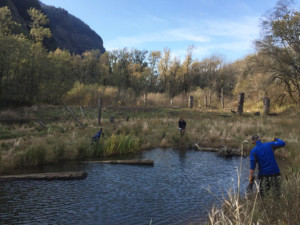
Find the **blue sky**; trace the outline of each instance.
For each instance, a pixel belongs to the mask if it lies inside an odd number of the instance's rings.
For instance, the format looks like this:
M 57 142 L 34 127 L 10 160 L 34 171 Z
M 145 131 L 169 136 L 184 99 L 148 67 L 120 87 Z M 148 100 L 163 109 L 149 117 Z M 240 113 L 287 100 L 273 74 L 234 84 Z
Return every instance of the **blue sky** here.
M 254 51 L 253 41 L 259 37 L 260 29 L 260 19 L 266 12 L 274 7 L 277 1 L 273 0 L 150 0 L 68 0 L 40 0 L 45 4 L 63 8 L 73 15 L 82 20 L 102 37 L 106 50 L 120 49 L 126 47 L 129 49 L 134 48 L 151 51 L 156 50 L 163 51 L 164 48 L 170 48 L 173 57 L 176 56 L 182 59 L 185 57 L 188 47 L 194 45 L 193 58 L 200 60 L 213 55 L 223 55 L 227 61 L 232 61 L 240 59 Z

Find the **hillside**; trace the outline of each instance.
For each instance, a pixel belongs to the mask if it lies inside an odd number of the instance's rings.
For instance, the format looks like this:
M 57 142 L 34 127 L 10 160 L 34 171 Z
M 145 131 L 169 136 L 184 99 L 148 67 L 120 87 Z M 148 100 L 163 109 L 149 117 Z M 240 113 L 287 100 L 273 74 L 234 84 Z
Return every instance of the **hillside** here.
M 103 42 L 100 36 L 95 32 L 87 25 L 79 19 L 74 16 L 70 14 L 65 10 L 60 8 L 56 8 L 52 6 L 48 6 L 41 4 L 42 8 L 50 20 L 50 28 L 54 37 L 57 42 L 59 47 L 67 49 L 72 52 L 80 54 L 87 50 L 95 49 L 99 49 L 102 53 L 106 51 L 103 46 Z
M 80 54 L 87 50 L 98 49 L 103 53 L 105 50 L 103 46 L 103 42 L 102 38 L 87 25 L 79 19 L 74 16 L 70 14 L 65 10 L 60 8 L 56 8 L 52 6 L 48 6 L 37 0 L 0 0 L 0 7 L 8 6 L 12 12 L 13 18 L 16 22 L 20 23 L 22 26 L 18 32 L 23 32 L 27 37 L 29 34 L 29 30 L 30 18 L 27 12 L 30 7 L 36 8 L 42 11 L 46 14 L 50 21 L 49 26 L 51 30 L 53 37 L 44 41 L 44 45 L 50 50 L 54 50 L 58 47 L 62 49 L 68 49 L 71 53 Z

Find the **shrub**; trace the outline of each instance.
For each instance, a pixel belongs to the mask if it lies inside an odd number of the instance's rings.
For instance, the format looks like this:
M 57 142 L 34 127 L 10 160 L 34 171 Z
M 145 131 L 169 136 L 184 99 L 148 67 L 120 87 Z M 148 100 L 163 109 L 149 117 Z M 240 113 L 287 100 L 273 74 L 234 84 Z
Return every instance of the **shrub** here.
M 75 82 L 74 86 L 63 98 L 63 102 L 67 104 L 75 105 L 90 106 L 94 106 L 98 104 L 98 102 L 99 96 L 101 96 L 102 102 L 103 105 L 107 105 L 116 104 L 118 100 L 118 88 L 109 86 L 100 86 L 96 84 L 85 85 L 77 81 L 78 82 Z

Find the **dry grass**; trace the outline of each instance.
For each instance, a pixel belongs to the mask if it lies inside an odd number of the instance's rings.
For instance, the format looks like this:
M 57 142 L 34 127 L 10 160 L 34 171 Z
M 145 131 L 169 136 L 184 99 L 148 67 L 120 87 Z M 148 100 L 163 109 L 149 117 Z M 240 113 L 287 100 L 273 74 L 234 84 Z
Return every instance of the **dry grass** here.
M 277 157 L 285 158 L 288 172 L 283 176 L 288 178 L 283 184 L 282 192 L 283 196 L 275 204 L 272 199 L 262 201 L 258 195 L 243 197 L 232 189 L 228 191 L 227 196 L 220 200 L 224 206 L 220 208 L 214 207 L 209 215 L 209 224 L 296 224 L 300 219 L 300 180 L 299 176 L 300 164 L 299 148 L 300 118 L 300 109 L 283 112 L 276 117 L 256 116 L 251 113 L 246 113 L 242 116 L 223 111 L 221 112 L 180 109 L 146 108 L 140 107 L 103 109 L 102 125 L 105 135 L 100 144 L 95 146 L 90 144 L 91 138 L 98 130 L 96 108 L 84 108 L 86 118 L 82 117 L 79 107 L 72 107 L 73 111 L 84 124 L 84 127 L 80 127 L 63 107 L 46 106 L 42 107 L 36 106 L 16 111 L 7 110 L 0 112 L 0 116 L 11 114 L 14 118 L 18 118 L 22 115 L 30 115 L 34 118 L 44 119 L 47 127 L 43 128 L 37 123 L 31 122 L 21 125 L 17 123 L 9 124 L 0 124 L 0 173 L 6 173 L 16 168 L 53 163 L 69 160 L 79 160 L 90 157 L 99 158 L 103 156 L 125 154 L 134 151 L 157 147 L 190 148 L 195 142 L 202 146 L 215 147 L 222 145 L 235 148 L 241 147 L 242 143 L 254 134 L 259 134 L 263 141 L 271 141 L 275 137 L 279 137 L 288 143 L 285 147 L 276 151 Z M 183 117 L 187 123 L 186 134 L 181 138 L 177 125 L 179 117 Z M 245 143 L 244 150 L 248 153 L 252 147 L 249 143 Z M 112 114 L 115 118 L 115 123 L 110 123 L 109 118 Z M 129 115 L 129 121 L 124 120 Z
M 157 147 L 180 147 L 189 148 L 196 143 L 202 146 L 215 147 L 222 145 L 235 148 L 240 148 L 241 144 L 245 139 L 249 139 L 255 133 L 259 134 L 264 141 L 271 141 L 275 137 L 279 137 L 287 142 L 287 146 L 276 153 L 279 157 L 285 158 L 294 167 L 299 167 L 300 158 L 298 153 L 299 145 L 300 121 L 299 110 L 288 114 L 284 113 L 280 114 L 276 117 L 255 116 L 251 114 L 246 113 L 241 117 L 235 114 L 228 112 L 210 112 L 197 110 L 152 108 L 135 107 L 133 108 L 108 108 L 103 110 L 102 125 L 106 139 L 114 135 L 131 135 L 132 138 L 138 140 L 138 149 L 152 148 Z M 25 112 L 34 116 L 34 118 L 47 118 L 45 121 L 47 127 L 44 129 L 37 123 L 30 122 L 23 125 L 17 123 L 0 125 L 0 149 L 2 161 L 1 166 L 6 163 L 4 159 L 14 162 L 9 164 L 18 164 L 18 160 L 13 159 L 24 153 L 29 148 L 42 147 L 47 152 L 43 163 L 49 163 L 58 161 L 63 159 L 68 160 L 76 159 L 76 155 L 78 155 L 78 148 L 83 148 L 88 149 L 91 137 L 98 131 L 99 127 L 97 124 L 97 108 L 84 108 L 85 114 L 85 118 L 82 117 L 79 107 L 72 107 L 73 111 L 84 124 L 84 128 L 80 128 L 69 113 L 62 107 L 47 106 L 37 108 L 36 106 L 31 108 L 26 108 Z M 182 139 L 178 130 L 178 121 L 179 117 L 183 117 L 187 123 L 186 133 Z M 65 149 L 63 157 L 59 155 L 59 160 L 55 159 L 56 155 L 53 151 L 61 148 Z M 245 144 L 245 152 L 249 151 L 253 147 L 249 144 Z M 115 118 L 115 123 L 110 123 L 109 118 L 112 114 Z M 130 118 L 128 122 L 125 119 L 127 114 Z
M 262 199 L 258 192 L 253 193 L 244 197 L 240 196 L 238 192 L 234 192 L 231 188 L 228 192 L 228 196 L 224 197 L 220 201 L 222 204 L 221 208 L 213 207 L 208 216 L 209 220 L 206 224 L 216 225 L 214 224 L 230 225 L 234 224 L 238 225 L 269 224 L 286 225 L 284 224 L 294 225 L 298 225 L 300 220 L 300 178 L 299 172 L 290 174 L 290 180 L 284 180 L 281 189 L 281 197 L 266 196 Z M 258 186 L 256 182 L 256 190 Z

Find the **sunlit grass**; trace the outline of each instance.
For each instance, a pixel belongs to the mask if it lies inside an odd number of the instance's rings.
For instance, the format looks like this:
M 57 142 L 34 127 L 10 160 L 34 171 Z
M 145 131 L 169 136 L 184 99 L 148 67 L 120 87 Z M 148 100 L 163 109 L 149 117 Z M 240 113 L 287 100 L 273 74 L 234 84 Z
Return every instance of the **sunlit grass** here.
M 40 123 L 34 122 L 21 125 L 17 123 L 9 124 L 0 124 L 0 133 L 1 171 L 10 166 L 13 168 L 24 165 L 31 165 L 53 163 L 69 160 L 79 160 L 92 157 L 100 157 L 123 154 L 156 147 L 171 147 L 190 148 L 196 143 L 204 147 L 217 147 L 223 145 L 234 148 L 240 148 L 242 141 L 249 138 L 254 134 L 259 134 L 263 141 L 271 141 L 276 136 L 287 142 L 287 147 L 277 150 L 276 155 L 284 158 L 295 167 L 300 167 L 300 159 L 297 153 L 299 147 L 300 119 L 298 110 L 292 111 L 287 115 L 285 111 L 277 116 L 255 116 L 251 113 L 246 113 L 240 117 L 236 114 L 224 111 L 220 112 L 182 109 L 135 107 L 103 108 L 101 124 L 105 135 L 99 142 L 98 147 L 91 149 L 91 138 L 99 129 L 97 122 L 97 108 L 84 108 L 85 118 L 83 118 L 79 107 L 70 107 L 76 116 L 84 123 L 84 127 L 80 127 L 64 107 L 47 106 L 22 109 L 22 116 L 26 110 L 33 118 L 44 119 L 46 128 L 41 127 Z M 37 163 L 28 156 L 22 160 L 28 159 L 29 163 L 18 164 L 16 158 L 21 157 L 30 149 L 44 148 L 46 153 L 44 158 L 35 156 L 42 161 Z M 178 117 L 183 117 L 187 123 L 186 134 L 181 138 L 178 128 Z M 248 143 L 245 147 L 246 153 L 253 147 Z M 110 123 L 109 118 L 112 114 L 115 118 L 115 123 Z M 14 117 L 18 117 L 17 113 L 13 113 Z M 126 116 L 129 116 L 129 121 L 126 121 Z M 11 163 L 2 162 L 6 160 Z
M 289 174 L 288 180 L 283 180 L 281 188 L 281 197 L 275 197 L 271 195 L 268 195 L 262 198 L 257 191 L 253 193 L 244 196 L 240 195 L 232 189 L 228 189 L 227 195 L 220 199 L 221 207 L 213 207 L 209 213 L 207 224 L 215 225 L 216 224 L 230 225 L 232 224 L 241 225 L 250 224 L 248 225 L 269 224 L 274 224 L 278 225 L 287 224 L 295 225 L 299 223 L 300 219 L 300 176 L 299 172 L 294 171 Z

